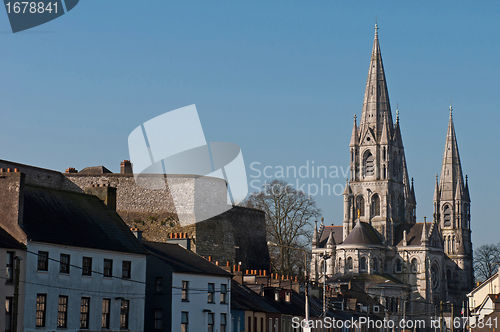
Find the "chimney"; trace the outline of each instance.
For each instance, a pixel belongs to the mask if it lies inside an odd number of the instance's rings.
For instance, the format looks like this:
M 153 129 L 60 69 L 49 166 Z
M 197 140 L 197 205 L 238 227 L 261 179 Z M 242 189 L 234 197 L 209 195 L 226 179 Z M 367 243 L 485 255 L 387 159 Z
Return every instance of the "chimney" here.
M 131 228 L 131 230 L 132 232 L 139 241 L 140 242 L 142 243 L 142 231 L 141 231 L 137 228 Z
M 123 174 L 133 174 L 133 172 L 132 163 L 129 161 L 131 160 L 123 160 L 120 164 L 120 173 Z
M 95 186 L 87 188 L 84 190 L 86 194 L 90 194 L 96 196 L 107 205 L 108 209 L 113 210 L 111 211 L 116 211 L 116 187 L 112 187 L 103 185 L 104 186 Z
M 69 174 L 70 173 L 78 173 L 78 172 L 75 168 L 71 167 L 70 167 L 66 169 L 65 173 Z

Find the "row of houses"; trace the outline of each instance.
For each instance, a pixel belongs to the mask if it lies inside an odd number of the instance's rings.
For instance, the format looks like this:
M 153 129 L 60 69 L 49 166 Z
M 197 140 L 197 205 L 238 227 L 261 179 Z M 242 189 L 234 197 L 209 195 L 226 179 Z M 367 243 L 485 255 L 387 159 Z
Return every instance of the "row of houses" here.
M 184 242 L 172 243 L 144 241 L 139 230 L 129 228 L 115 210 L 116 204 L 113 200 L 113 188 L 106 186 L 93 187 L 91 194 L 54 188 L 25 181 L 25 174 L 17 169 L 0 169 L 0 263 L 7 268 L 0 287 L 0 325 L 5 326 L 5 331 L 54 331 L 58 330 L 77 331 L 138 331 L 227 332 L 288 332 L 304 330 L 299 324 L 305 317 L 304 285 L 288 277 L 267 274 L 264 270 L 241 271 L 241 265 L 220 266 L 182 246 Z M 359 309 L 355 301 L 351 309 L 344 298 L 336 308 L 331 302 L 324 311 L 320 293 L 313 289 L 308 304 L 310 317 L 316 321 L 326 317 L 342 320 L 356 320 L 369 314 L 376 319 L 380 317 Z M 344 331 L 350 329 L 332 327 L 325 331 Z M 320 326 L 313 331 L 324 331 Z

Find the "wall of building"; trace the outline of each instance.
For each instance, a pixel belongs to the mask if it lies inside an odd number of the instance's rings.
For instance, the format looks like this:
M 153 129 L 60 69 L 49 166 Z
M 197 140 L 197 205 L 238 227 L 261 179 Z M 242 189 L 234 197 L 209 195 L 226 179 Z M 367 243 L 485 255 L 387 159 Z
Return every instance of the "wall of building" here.
M 175 272 L 172 278 L 172 331 L 180 331 L 181 321 L 181 312 L 189 312 L 189 324 L 188 331 L 207 331 L 208 325 L 208 310 L 215 314 L 214 331 L 220 331 L 220 314 L 225 312 L 227 320 L 227 330 L 230 331 L 231 319 L 231 311 L 230 296 L 231 278 L 227 277 L 180 273 Z M 181 296 L 182 280 L 189 280 L 189 294 L 188 296 L 189 302 L 183 302 Z M 214 303 L 208 303 L 208 283 L 215 283 L 215 290 Z M 220 304 L 220 294 L 221 284 L 226 284 L 228 291 L 226 298 L 228 303 Z
M 25 331 L 37 331 L 41 329 L 35 327 L 36 307 L 37 294 L 47 294 L 46 329 L 51 330 L 57 330 L 58 296 L 63 295 L 68 296 L 68 328 L 64 331 L 80 331 L 80 311 L 81 297 L 90 297 L 90 330 L 101 330 L 103 297 L 111 299 L 110 326 L 110 331 L 120 331 L 120 311 L 121 299 L 129 300 L 129 332 L 144 331 L 144 322 L 143 318 L 145 298 L 146 266 L 146 255 L 131 254 L 74 247 L 45 244 L 28 241 L 28 251 L 36 253 L 40 251 L 48 251 L 50 259 L 47 272 L 37 270 L 38 258 L 36 254 L 28 253 L 25 261 L 26 265 L 25 314 L 24 321 Z M 103 273 L 103 262 L 105 258 L 113 260 L 113 278 L 104 278 L 102 274 L 93 272 L 91 276 L 82 276 L 82 260 L 83 256 L 92 257 L 92 270 Z M 69 254 L 71 267 L 69 274 L 61 274 L 59 261 L 61 253 Z M 122 260 L 131 261 L 131 280 L 122 279 Z
M 5 318 L 6 310 L 5 306 L 7 297 L 14 297 L 15 288 L 13 282 L 9 282 L 3 277 L 0 281 L 0 326 L 5 327 Z M 14 257 L 18 255 L 21 259 L 20 266 L 20 280 L 25 280 L 25 274 L 26 252 L 22 250 L 0 248 L 0 266 L 6 267 L 7 263 L 7 252 L 14 252 Z M 24 327 L 23 325 L 24 313 L 24 309 L 25 283 L 20 281 L 19 288 L 18 320 L 18 331 L 23 331 Z

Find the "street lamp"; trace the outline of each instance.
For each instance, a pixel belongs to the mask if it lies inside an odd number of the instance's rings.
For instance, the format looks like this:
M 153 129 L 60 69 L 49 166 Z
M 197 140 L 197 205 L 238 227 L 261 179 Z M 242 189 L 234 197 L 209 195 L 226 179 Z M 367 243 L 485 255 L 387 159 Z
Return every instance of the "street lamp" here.
M 304 260 L 305 288 L 305 316 L 306 324 L 308 324 L 309 320 L 309 304 L 308 302 L 309 298 L 308 293 L 309 281 L 307 269 L 307 253 L 305 249 L 292 247 L 291 246 L 281 245 L 277 244 L 273 242 L 267 242 L 267 246 L 268 245 L 287 248 L 294 250 L 299 250 L 303 252 L 304 254 Z

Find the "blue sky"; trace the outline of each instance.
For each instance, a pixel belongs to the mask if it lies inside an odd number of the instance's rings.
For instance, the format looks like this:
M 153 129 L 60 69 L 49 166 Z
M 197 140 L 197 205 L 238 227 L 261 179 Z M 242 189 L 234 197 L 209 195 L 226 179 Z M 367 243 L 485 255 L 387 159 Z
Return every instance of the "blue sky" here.
M 488 0 L 477 4 L 464 1 L 368 1 L 364 2 L 344 1 L 112 1 L 82 0 L 71 12 L 51 22 L 25 32 L 11 34 L 6 12 L 0 13 L 0 36 L 3 51 L 0 57 L 0 138 L 3 143 L 0 158 L 62 171 L 68 167 L 104 165 L 117 173 L 120 160 L 128 158 L 127 136 L 139 124 L 165 112 L 195 103 L 208 141 L 232 142 L 241 146 L 249 175 L 257 174 L 248 167 L 255 161 L 262 166 L 301 166 L 313 161 L 315 165 L 348 167 L 349 145 L 353 114 L 360 115 L 373 38 L 374 17 L 378 17 L 380 41 L 393 112 L 398 102 L 409 173 L 415 180 L 418 221 L 432 216 L 433 176 L 440 171 L 448 120 L 448 104 L 453 100 L 455 124 L 464 172 L 469 175 L 472 203 L 471 211 L 474 246 L 498 242 L 499 230 L 496 207 L 500 200 L 498 168 L 500 163 L 498 130 L 499 114 L 498 100 L 500 69 L 498 64 L 500 27 L 498 23 L 500 3 Z M 342 223 L 342 197 L 323 195 L 315 197 L 328 225 Z M 345 183 L 345 179 L 325 179 L 332 185 Z M 320 183 L 310 179 L 305 183 Z

